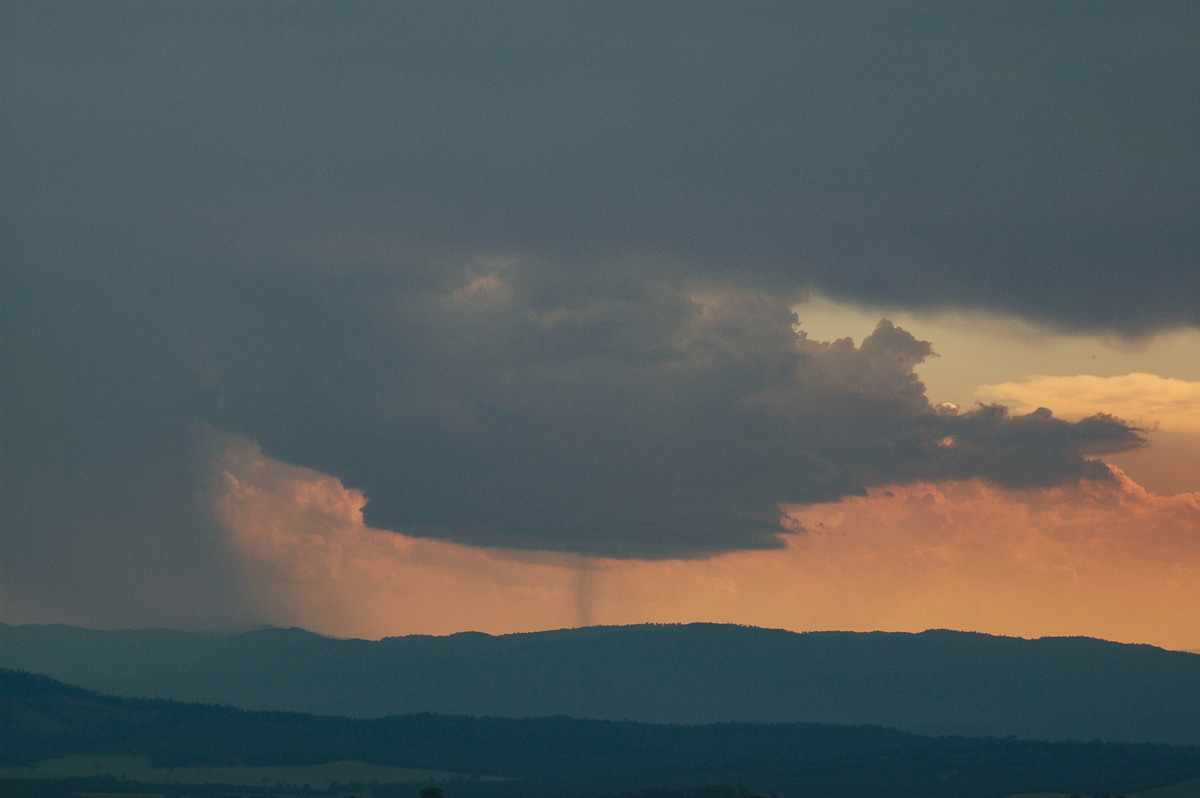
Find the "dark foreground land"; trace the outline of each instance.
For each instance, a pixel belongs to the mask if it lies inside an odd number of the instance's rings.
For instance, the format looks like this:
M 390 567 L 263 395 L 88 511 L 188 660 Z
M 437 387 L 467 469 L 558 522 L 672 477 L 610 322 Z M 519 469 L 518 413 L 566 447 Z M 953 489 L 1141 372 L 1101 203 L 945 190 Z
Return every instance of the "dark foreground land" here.
M 874 726 L 735 723 L 687 726 L 580 720 L 563 717 L 520 719 L 454 717 L 425 714 L 366 719 L 241 710 L 230 707 L 105 696 L 29 673 L 0 669 L 0 796 L 61 798 L 68 795 L 259 796 L 356 796 L 364 798 L 418 797 L 422 789 L 437 785 L 447 798 L 632 795 L 719 798 L 749 794 L 853 798 L 992 798 L 1023 793 L 1131 794 L 1200 777 L 1200 748 L 1105 742 L 1047 742 L 1006 738 L 927 737 Z

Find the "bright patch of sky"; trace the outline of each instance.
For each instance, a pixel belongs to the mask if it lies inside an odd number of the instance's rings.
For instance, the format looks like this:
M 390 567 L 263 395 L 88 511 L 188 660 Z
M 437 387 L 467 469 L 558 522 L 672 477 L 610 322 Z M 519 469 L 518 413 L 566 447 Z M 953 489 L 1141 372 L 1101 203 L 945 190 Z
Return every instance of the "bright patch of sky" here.
M 949 311 L 918 313 L 840 303 L 814 293 L 794 307 L 803 330 L 812 338 L 827 340 L 848 336 L 858 341 L 870 333 L 880 318 L 887 318 L 919 339 L 931 341 L 935 355 L 916 367 L 931 403 L 950 402 L 965 410 L 980 402 L 1005 404 L 1016 412 L 1028 412 L 1041 404 L 1068 420 L 1098 412 L 1108 412 L 1150 428 L 1150 446 L 1138 451 L 1109 455 L 1105 459 L 1123 467 L 1148 487 L 1167 493 L 1200 490 L 1200 435 L 1194 419 L 1200 418 L 1200 328 L 1176 329 L 1137 339 L 1055 331 L 1002 315 L 980 311 Z M 1162 407 L 1165 396 L 1172 400 L 1170 409 Z
M 915 369 L 925 383 L 931 403 L 950 402 L 966 407 L 979 400 L 976 392 L 980 386 L 1021 380 L 1032 375 L 1091 375 L 1105 377 L 1142 373 L 1190 381 L 1200 381 L 1200 329 L 1192 328 L 1166 332 L 1140 339 L 1058 332 L 1040 328 L 1014 318 L 977 311 L 953 311 L 917 313 L 839 303 L 815 294 L 794 307 L 804 332 L 824 341 L 848 336 L 858 341 L 870 333 L 880 318 L 887 318 L 920 339 L 932 342 L 936 356 Z

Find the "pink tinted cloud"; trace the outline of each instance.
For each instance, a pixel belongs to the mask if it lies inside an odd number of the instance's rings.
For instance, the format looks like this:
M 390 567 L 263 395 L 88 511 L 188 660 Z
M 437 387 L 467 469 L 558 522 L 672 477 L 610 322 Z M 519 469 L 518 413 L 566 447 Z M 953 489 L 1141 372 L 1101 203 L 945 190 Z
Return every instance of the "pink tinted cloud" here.
M 577 600 L 580 572 L 572 556 L 523 553 L 510 557 L 505 552 L 404 535 L 366 526 L 361 512 L 366 500 L 361 492 L 345 488 L 337 478 L 267 458 L 256 445 L 243 438 L 233 438 L 217 460 L 214 511 L 226 531 L 226 541 L 264 620 L 277 625 L 296 625 L 336 636 L 376 637 L 412 633 L 444 634 L 469 629 L 500 633 L 577 625 L 579 617 Z
M 1023 636 L 1084 635 L 1184 649 L 1200 646 L 1200 492 L 1165 497 L 1146 490 L 1117 470 L 1113 480 L 1045 490 L 1005 491 L 976 481 L 915 484 L 871 491 L 867 496 L 823 504 L 784 508 L 793 530 L 782 549 L 736 552 L 704 559 L 622 560 L 472 547 L 371 528 L 362 521 L 363 495 L 320 473 L 271 460 L 249 441 L 234 439 L 219 460 L 215 509 L 265 622 L 298 625 L 333 635 L 366 637 L 473 630 L 500 633 L 601 623 L 714 621 L 793 629 L 916 630 L 942 627 Z

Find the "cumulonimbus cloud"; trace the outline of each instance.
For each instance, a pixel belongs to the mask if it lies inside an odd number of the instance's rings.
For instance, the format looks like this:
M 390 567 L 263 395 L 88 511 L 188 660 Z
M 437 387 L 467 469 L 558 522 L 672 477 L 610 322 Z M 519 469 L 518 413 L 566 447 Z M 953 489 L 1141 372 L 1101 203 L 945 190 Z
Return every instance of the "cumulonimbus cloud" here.
M 215 399 L 210 421 L 256 441 L 273 457 L 335 475 L 367 496 L 367 522 L 411 534 L 475 544 L 629 557 L 694 556 L 735 549 L 778 547 L 782 503 L 826 501 L 864 493 L 870 486 L 923 479 L 983 477 L 1007 487 L 1053 486 L 1109 473 L 1089 456 L 1140 446 L 1139 431 L 1111 416 L 1096 416 L 1069 423 L 1042 409 L 1016 417 L 997 405 L 955 414 L 931 406 L 913 369 L 932 353 L 931 346 L 885 320 L 862 342 L 809 340 L 781 296 L 631 271 L 578 274 L 558 263 L 515 261 L 466 262 L 438 283 L 414 291 L 400 274 L 372 275 L 362 283 L 289 275 L 272 304 L 248 301 L 226 304 L 205 375 Z
M 805 290 L 878 307 L 985 309 L 1063 328 L 1129 336 L 1199 322 L 1197 117 L 1189 80 L 1200 64 L 1190 5 L 1105 5 L 1082 21 L 1074 10 L 973 5 L 953 14 L 881 4 L 869 14 L 836 4 L 542 5 L 525 7 L 388 4 L 309 5 L 265 0 L 210 15 L 199 5 L 66 2 L 5 7 L 6 130 L 1 422 L 7 596 L 8 618 L 79 620 L 91 624 L 225 623 L 242 616 L 195 498 L 208 454 L 194 444 L 197 422 L 254 438 L 273 456 L 336 476 L 367 496 L 366 518 L 379 526 L 463 542 L 659 557 L 778 545 L 779 501 L 820 501 L 891 481 L 979 474 L 1005 486 L 1057 484 L 1106 473 L 1087 456 L 1138 443 L 1130 425 L 1108 418 L 976 410 L 952 415 L 928 407 L 912 369 L 929 347 L 888 326 L 858 344 L 797 338 L 786 304 Z

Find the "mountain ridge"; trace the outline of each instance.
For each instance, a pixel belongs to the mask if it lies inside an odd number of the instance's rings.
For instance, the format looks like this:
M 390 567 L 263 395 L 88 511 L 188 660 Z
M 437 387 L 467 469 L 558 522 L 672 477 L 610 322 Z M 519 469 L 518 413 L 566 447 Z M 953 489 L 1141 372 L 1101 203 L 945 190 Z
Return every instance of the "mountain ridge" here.
M 724 624 L 641 625 L 592 627 L 493 636 L 482 633 L 390 637 L 375 641 L 330 638 L 300 629 L 262 629 L 241 633 L 128 630 L 102 631 L 63 626 L 0 626 L 0 666 L 46 674 L 62 681 L 113 694 L 233 705 L 245 708 L 368 717 L 415 712 L 504 717 L 563 716 L 662 723 L 789 722 L 876 724 L 922 734 L 998 735 L 1050 740 L 1097 739 L 1200 745 L 1200 655 L 1082 637 L 1015 638 L 949 630 L 921 632 L 794 632 Z

